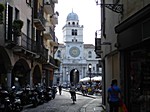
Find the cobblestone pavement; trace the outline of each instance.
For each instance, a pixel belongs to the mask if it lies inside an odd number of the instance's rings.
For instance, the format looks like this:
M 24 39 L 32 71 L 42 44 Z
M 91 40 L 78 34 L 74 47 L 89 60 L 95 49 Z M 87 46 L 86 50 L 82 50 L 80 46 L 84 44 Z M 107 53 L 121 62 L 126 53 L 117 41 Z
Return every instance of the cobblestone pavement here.
M 74 104 L 72 104 L 72 101 L 70 97 L 70 93 L 66 90 L 63 90 L 62 95 L 57 94 L 55 99 L 43 104 L 38 106 L 35 108 L 33 108 L 30 106 L 25 107 L 22 112 L 101 112 L 102 109 L 101 104 L 101 96 L 89 96 L 91 95 L 85 96 L 81 95 L 81 93 L 79 92 L 77 92 L 77 102 Z
M 102 104 L 102 96 L 100 95 L 88 95 L 85 97 L 90 97 L 94 99 L 92 100 L 83 106 L 80 110 L 80 112 L 103 112 L 104 110 L 104 108 Z M 80 92 L 76 92 L 77 94 L 82 95 L 82 93 Z M 66 89 L 65 91 L 67 91 Z

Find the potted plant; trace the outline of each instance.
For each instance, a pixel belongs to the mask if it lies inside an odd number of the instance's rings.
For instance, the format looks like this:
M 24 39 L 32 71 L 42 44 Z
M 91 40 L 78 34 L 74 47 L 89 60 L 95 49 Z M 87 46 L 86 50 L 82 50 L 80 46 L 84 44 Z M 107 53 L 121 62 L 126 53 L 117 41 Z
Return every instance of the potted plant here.
M 14 20 L 12 26 L 14 35 L 19 36 L 21 36 L 21 30 L 23 26 L 23 21 L 21 20 Z
M 3 4 L 0 4 L 0 23 L 4 22 L 3 21 L 3 12 L 5 8 Z
M 3 4 L 0 4 L 0 13 L 2 13 L 3 12 L 5 8 Z

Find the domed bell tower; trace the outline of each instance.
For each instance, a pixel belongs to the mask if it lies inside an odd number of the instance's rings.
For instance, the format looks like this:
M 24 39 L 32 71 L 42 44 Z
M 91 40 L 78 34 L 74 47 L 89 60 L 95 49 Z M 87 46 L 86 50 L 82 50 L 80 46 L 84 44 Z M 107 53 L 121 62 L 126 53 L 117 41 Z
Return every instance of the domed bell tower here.
M 66 21 L 66 25 L 63 28 L 63 40 L 66 46 L 66 52 L 67 56 L 66 54 L 67 57 L 65 58 L 72 59 L 83 59 L 83 53 L 82 55 L 83 47 L 83 25 L 79 25 L 79 19 L 77 14 L 72 11 L 72 12 L 68 14 Z

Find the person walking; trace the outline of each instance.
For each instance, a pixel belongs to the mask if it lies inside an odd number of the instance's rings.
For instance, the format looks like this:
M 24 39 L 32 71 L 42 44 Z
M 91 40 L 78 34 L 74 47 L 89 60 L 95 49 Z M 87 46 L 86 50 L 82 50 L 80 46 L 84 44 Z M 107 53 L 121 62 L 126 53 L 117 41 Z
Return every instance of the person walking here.
M 118 112 L 119 108 L 119 105 L 122 94 L 121 96 L 121 90 L 118 86 L 117 83 L 117 79 L 113 79 L 110 88 L 109 86 L 107 93 L 108 91 L 108 97 L 107 98 L 109 105 L 109 106 L 110 111 L 108 112 Z
M 71 98 L 73 101 L 74 104 L 76 100 L 76 88 L 74 84 L 72 83 L 71 82 L 70 90 L 69 91 L 71 95 Z
M 58 86 L 59 92 L 60 96 L 62 92 L 62 86 L 60 85 Z

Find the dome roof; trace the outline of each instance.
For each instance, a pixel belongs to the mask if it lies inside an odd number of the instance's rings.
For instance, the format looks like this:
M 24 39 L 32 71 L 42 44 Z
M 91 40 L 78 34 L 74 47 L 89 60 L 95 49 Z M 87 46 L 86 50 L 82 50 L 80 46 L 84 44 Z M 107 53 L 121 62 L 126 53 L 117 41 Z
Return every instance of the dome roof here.
M 78 20 L 78 15 L 72 11 L 72 12 L 68 14 L 67 19 L 67 21 L 78 21 L 79 19 Z

